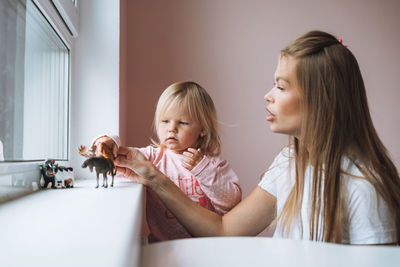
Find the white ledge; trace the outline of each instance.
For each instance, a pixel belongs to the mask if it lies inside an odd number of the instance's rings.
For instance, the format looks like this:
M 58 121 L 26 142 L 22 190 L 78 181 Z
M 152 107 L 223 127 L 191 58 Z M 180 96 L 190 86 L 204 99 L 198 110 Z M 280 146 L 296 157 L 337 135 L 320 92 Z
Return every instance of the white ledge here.
M 184 267 L 188 266 L 193 267 L 222 267 L 245 266 L 258 267 L 273 266 L 290 267 L 294 266 L 307 267 L 335 267 L 339 266 L 388 267 L 386 266 L 395 267 L 399 266 L 400 260 L 400 248 L 396 247 L 374 246 L 362 246 L 340 245 L 327 243 L 295 240 L 275 239 L 264 237 L 214 237 L 210 238 L 197 238 L 177 240 L 156 243 L 144 246 L 142 249 L 142 267 Z
M 0 205 L 0 266 L 97 266 L 139 266 L 141 249 L 140 236 L 143 196 L 143 186 L 135 184 L 118 177 L 113 188 L 103 188 L 95 189 L 95 180 L 76 181 L 74 188 L 62 189 L 49 189 Z

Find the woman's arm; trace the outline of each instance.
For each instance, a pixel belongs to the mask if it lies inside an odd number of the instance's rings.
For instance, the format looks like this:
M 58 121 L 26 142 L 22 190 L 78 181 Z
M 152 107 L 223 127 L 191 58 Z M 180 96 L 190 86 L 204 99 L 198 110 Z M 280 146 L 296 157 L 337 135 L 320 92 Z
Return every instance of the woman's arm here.
M 137 182 L 145 185 L 151 188 L 185 228 L 194 236 L 210 236 L 233 235 L 256 235 L 266 228 L 275 218 L 275 211 L 276 201 L 275 197 L 257 186 L 251 194 L 228 213 L 222 216 L 203 208 L 191 200 L 167 177 L 162 173 L 136 149 L 132 148 L 121 147 L 118 152 L 116 164 L 125 176 L 132 178 Z

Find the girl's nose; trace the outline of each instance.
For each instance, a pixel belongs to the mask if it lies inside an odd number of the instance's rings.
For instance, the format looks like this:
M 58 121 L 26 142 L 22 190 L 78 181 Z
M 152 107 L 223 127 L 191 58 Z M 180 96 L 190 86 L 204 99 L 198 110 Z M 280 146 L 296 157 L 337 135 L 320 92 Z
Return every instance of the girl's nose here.
M 168 132 L 176 132 L 177 129 L 176 124 L 175 122 L 171 122 L 168 128 Z

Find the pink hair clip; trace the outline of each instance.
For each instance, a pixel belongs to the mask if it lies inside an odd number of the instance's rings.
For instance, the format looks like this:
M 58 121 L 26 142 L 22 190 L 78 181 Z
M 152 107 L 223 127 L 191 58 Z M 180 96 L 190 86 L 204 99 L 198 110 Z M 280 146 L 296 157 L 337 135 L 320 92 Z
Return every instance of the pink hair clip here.
M 336 39 L 340 42 L 338 43 L 340 43 L 346 47 L 347 49 L 348 47 L 348 46 L 343 44 L 343 39 L 341 38 Z

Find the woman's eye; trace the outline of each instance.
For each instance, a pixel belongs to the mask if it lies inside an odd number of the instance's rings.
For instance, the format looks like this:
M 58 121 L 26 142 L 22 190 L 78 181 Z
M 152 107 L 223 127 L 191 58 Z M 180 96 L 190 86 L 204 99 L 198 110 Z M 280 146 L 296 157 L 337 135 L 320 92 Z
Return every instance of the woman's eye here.
M 279 87 L 276 83 L 272 84 L 274 85 L 274 87 L 280 90 L 284 90 L 284 88 L 280 86 Z

